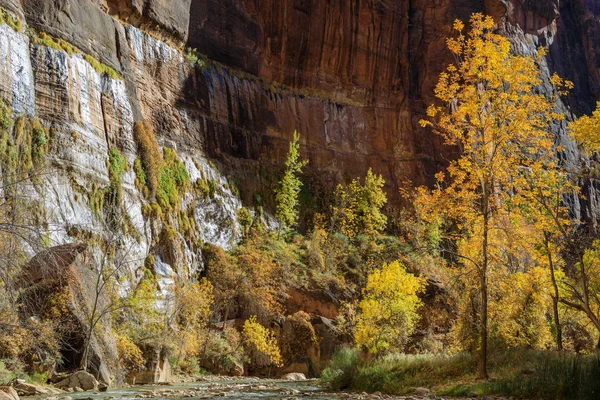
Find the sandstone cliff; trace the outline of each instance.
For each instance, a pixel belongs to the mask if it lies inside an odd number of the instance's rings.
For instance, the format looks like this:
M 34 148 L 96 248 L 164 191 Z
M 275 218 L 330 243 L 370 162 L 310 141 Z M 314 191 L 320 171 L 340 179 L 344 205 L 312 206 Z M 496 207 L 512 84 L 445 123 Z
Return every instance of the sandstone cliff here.
M 149 120 L 162 146 L 174 148 L 190 174 L 191 181 L 210 180 L 217 186 L 213 197 L 198 199 L 187 193 L 182 200 L 185 208 L 190 208 L 200 240 L 229 247 L 238 239 L 240 230 L 236 215 L 243 202 L 252 207 L 258 198 L 269 199 L 293 130 L 302 132 L 302 154 L 311 162 L 306 179 L 312 193 L 323 193 L 335 182 L 363 175 L 369 167 L 383 175 L 394 204 L 398 187 L 406 179 L 426 183 L 453 153 L 418 125 L 426 106 L 433 101 L 432 88 L 448 56 L 444 49 L 452 20 L 480 11 L 495 16 L 500 30 L 511 38 L 516 52 L 533 54 L 541 44 L 550 47 L 545 74 L 556 72 L 574 81 L 576 88 L 566 104 L 556 104 L 567 115 L 589 112 L 600 95 L 600 2 L 596 0 L 332 0 L 178 0 L 174 1 L 108 0 L 0 0 L 0 7 L 16 15 L 23 24 L 17 29 L 0 23 L 0 96 L 17 113 L 39 118 L 52 131 L 53 141 L 47 159 L 49 174 L 27 194 L 43 203 L 45 225 L 52 244 L 71 243 L 83 234 L 103 234 L 107 227 L 97 218 L 91 200 L 98 189 L 110 185 L 107 164 L 109 148 L 118 147 L 131 167 L 138 156 L 133 134 L 134 121 Z M 132 264 L 141 264 L 148 254 L 154 254 L 154 271 L 160 278 L 161 289 L 167 292 L 176 274 L 184 278 L 203 266 L 200 251 L 181 231 L 176 233 L 176 249 L 161 242 L 161 226 L 143 215 L 144 196 L 136 186 L 132 167 L 123 176 L 123 201 L 135 235 L 126 236 Z M 31 41 L 31 32 L 46 32 L 81 49 L 73 53 Z M 588 202 L 573 201 L 574 211 L 589 214 L 598 200 L 593 186 L 587 186 Z M 115 69 L 122 79 L 107 76 L 95 67 L 87 55 Z M 185 48 L 197 49 L 201 60 L 192 64 L 183 54 Z M 575 163 L 579 157 L 574 146 L 567 143 L 566 158 Z M 559 140 L 565 141 L 564 124 L 554 127 Z M 307 201 L 319 208 L 319 198 Z M 548 83 L 543 90 L 555 90 Z
M 131 115 L 109 117 L 122 127 L 106 127 L 109 140 L 126 140 L 121 129 L 126 131 L 132 119 L 151 119 L 162 139 L 202 150 L 228 167 L 227 173 L 239 183 L 248 200 L 254 192 L 269 192 L 270 177 L 261 166 L 279 163 L 291 133 L 297 128 L 303 135 L 304 150 L 311 163 L 311 170 L 327 181 L 362 175 L 369 166 L 386 177 L 392 196 L 398 184 L 407 178 L 424 183 L 441 166 L 449 152 L 417 125 L 425 106 L 432 101 L 432 87 L 447 57 L 443 44 L 452 20 L 479 11 L 506 18 L 502 29 L 515 40 L 517 51 L 533 52 L 537 45 L 548 45 L 551 51 L 548 60 L 549 69 L 573 79 L 577 86 L 569 105 L 574 113 L 588 112 L 600 94 L 596 42 L 599 33 L 596 0 L 512 1 L 337 1 L 245 1 L 183 0 L 171 2 L 123 0 L 86 0 L 47 2 L 39 0 L 2 1 L 4 7 L 24 16 L 28 26 L 64 39 L 118 70 L 126 77 L 120 93 Z M 220 64 L 208 62 L 204 68 L 193 68 L 166 42 L 191 47 Z M 31 84 L 38 102 L 45 82 Z M 52 106 L 38 104 L 35 111 L 43 116 Z M 97 128 L 101 128 L 104 116 L 96 115 Z M 42 61 L 36 52 L 31 58 L 34 64 Z

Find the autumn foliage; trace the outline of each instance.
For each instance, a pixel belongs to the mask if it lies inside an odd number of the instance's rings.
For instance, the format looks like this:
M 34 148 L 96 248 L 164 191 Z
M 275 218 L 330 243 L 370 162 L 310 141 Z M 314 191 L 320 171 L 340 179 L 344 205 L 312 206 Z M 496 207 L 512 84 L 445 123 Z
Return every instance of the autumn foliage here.
M 418 309 L 422 303 L 418 295 L 422 293 L 425 285 L 424 280 L 409 273 L 400 262 L 396 261 L 383 266 L 381 270 L 375 270 L 368 278 L 366 286 L 363 290 L 363 297 L 358 306 L 359 311 L 356 324 L 355 339 L 357 346 L 363 347 L 372 353 L 376 354 L 391 350 L 403 350 L 419 319 Z

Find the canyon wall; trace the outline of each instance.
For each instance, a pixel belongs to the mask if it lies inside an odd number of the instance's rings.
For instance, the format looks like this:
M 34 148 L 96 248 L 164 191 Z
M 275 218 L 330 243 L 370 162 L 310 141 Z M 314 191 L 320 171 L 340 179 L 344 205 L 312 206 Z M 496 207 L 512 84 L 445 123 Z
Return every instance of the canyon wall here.
M 247 202 L 255 192 L 269 198 L 274 177 L 268 174 L 280 165 L 292 132 L 297 129 L 302 135 L 303 152 L 310 162 L 309 181 L 327 186 L 334 182 L 362 175 L 370 167 L 385 177 L 390 195 L 395 198 L 398 185 L 406 179 L 426 183 L 451 154 L 434 136 L 417 126 L 425 107 L 433 101 L 432 88 L 448 56 L 444 48 L 452 21 L 478 11 L 494 15 L 507 35 L 514 39 L 516 51 L 533 52 L 537 45 L 549 45 L 548 68 L 573 80 L 577 86 L 567 106 L 575 113 L 589 112 L 599 97 L 597 0 L 532 1 L 395 0 L 335 1 L 305 0 L 187 0 L 169 1 L 105 0 L 62 0 L 51 2 L 40 0 L 1 0 L 1 5 L 22 15 L 29 26 L 64 39 L 119 71 L 125 77 L 125 92 L 134 120 L 151 119 L 160 138 L 204 150 L 209 156 L 221 162 L 228 175 L 238 183 Z M 174 50 L 183 46 L 196 49 L 207 58 L 203 68 L 194 68 Z M 133 28 L 129 24 L 151 34 L 143 48 L 132 49 Z M 149 45 L 156 60 L 138 59 Z
M 384 177 L 392 205 L 398 205 L 398 187 L 406 180 L 427 184 L 454 152 L 418 124 L 427 106 L 434 101 L 432 89 L 442 68 L 450 59 L 444 44 L 455 18 L 467 19 L 473 11 L 494 15 L 500 31 L 512 39 L 514 52 L 533 55 L 539 45 L 551 49 L 542 67 L 547 78 L 554 71 L 574 81 L 576 88 L 568 99 L 555 106 L 568 116 L 591 112 L 600 96 L 600 0 L 168 0 L 0 0 L 0 7 L 16 15 L 23 24 L 16 29 L 0 23 L 0 97 L 17 113 L 40 119 L 53 135 L 43 180 L 25 190 L 29 200 L 40 204 L 43 223 L 52 245 L 74 242 L 87 235 L 110 231 L 90 203 L 97 190 L 110 185 L 107 163 L 111 147 L 119 148 L 130 167 L 122 177 L 124 207 L 131 227 L 124 237 L 134 278 L 149 253 L 153 256 L 153 269 L 166 293 L 176 276 L 186 277 L 203 267 L 199 248 L 174 222 L 176 247 L 163 241 L 164 223 L 150 220 L 143 211 L 148 201 L 135 184 L 134 161 L 139 156 L 132 132 L 135 121 L 149 120 L 161 146 L 175 149 L 193 181 L 210 180 L 217 188 L 210 198 L 196 198 L 192 192 L 182 195 L 182 206 L 194 220 L 198 239 L 228 248 L 241 236 L 236 212 L 244 205 L 252 207 L 266 202 L 267 210 L 293 131 L 301 132 L 302 155 L 309 160 L 305 181 L 314 198 L 306 200 L 318 209 L 320 200 L 335 183 L 364 175 L 369 167 Z M 72 54 L 31 41 L 31 32 L 45 32 L 80 49 Z M 572 200 L 574 212 L 593 217 L 599 199 L 593 185 L 586 185 L 587 202 Z M 566 148 L 565 157 L 574 166 L 579 160 L 577 149 L 565 137 L 565 122 L 552 127 Z M 110 77 L 92 65 L 86 54 L 115 69 L 120 77 Z M 184 56 L 186 48 L 196 49 L 200 59 L 194 63 Z M 551 94 L 555 89 L 547 82 L 542 89 Z

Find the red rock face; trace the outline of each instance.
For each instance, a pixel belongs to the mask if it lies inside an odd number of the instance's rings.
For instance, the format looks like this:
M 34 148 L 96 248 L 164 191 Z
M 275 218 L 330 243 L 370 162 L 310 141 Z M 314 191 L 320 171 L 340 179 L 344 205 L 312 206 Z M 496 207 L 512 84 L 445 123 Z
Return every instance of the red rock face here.
M 502 0 L 470 1 L 397 0 L 333 1 L 309 0 L 192 0 L 188 45 L 212 59 L 259 77 L 264 81 L 282 84 L 289 89 L 282 94 L 265 91 L 259 86 L 229 82 L 228 97 L 217 107 L 224 112 L 218 133 L 208 131 L 210 151 L 240 158 L 252 158 L 264 163 L 281 161 L 287 140 L 296 128 L 303 134 L 303 148 L 313 170 L 330 172 L 339 179 L 361 175 L 370 167 L 385 177 L 392 197 L 404 178 L 426 183 L 452 153 L 435 138 L 417 125 L 425 107 L 433 101 L 433 87 L 442 68 L 450 59 L 445 49 L 445 39 L 455 18 L 467 19 L 472 12 L 483 12 L 494 16 L 499 21 L 507 15 L 506 33 L 514 36 L 516 46 L 533 49 L 538 45 L 552 42 L 550 62 L 551 68 L 563 73 L 578 84 L 579 110 L 586 111 L 597 97 L 596 51 L 593 38 L 600 37 L 591 25 L 589 13 L 581 0 L 512 0 L 508 5 Z M 262 150 L 254 153 L 246 149 L 249 137 L 263 144 Z M 579 70 L 571 60 L 574 55 L 589 69 L 581 73 L 565 73 Z M 575 21 L 587 21 L 580 34 L 573 34 Z
M 584 0 L 584 3 L 585 5 L 588 9 L 591 12 L 595 15 L 596 15 L 600 14 L 600 1 L 596 0 Z
M 408 2 L 399 1 L 367 1 L 361 2 L 339 1 L 233 1 L 199 0 L 192 3 L 189 44 L 214 59 L 239 68 L 249 73 L 294 87 L 320 88 L 324 94 L 348 98 L 363 103 L 397 104 L 406 79 L 399 61 L 408 50 Z
M 398 183 L 406 179 L 423 182 L 439 168 L 443 151 L 436 139 L 417 128 L 424 106 L 430 102 L 435 78 L 447 57 L 444 42 L 453 18 L 466 18 L 473 9 L 467 1 L 379 1 L 259 0 L 193 0 L 192 4 L 188 44 L 210 58 L 256 76 L 265 81 L 285 85 L 283 93 L 266 91 L 260 86 L 225 80 L 229 98 L 222 98 L 223 104 L 217 105 L 227 116 L 217 134 L 210 134 L 210 150 L 245 158 L 252 152 L 247 150 L 233 151 L 248 146 L 248 137 L 267 145 L 251 157 L 266 163 L 280 163 L 293 130 L 301 131 L 304 149 L 313 171 L 326 172 L 340 180 L 364 175 L 369 166 L 385 176 L 390 194 L 395 194 Z
M 554 42 L 550 48 L 549 64 L 553 70 L 573 81 L 576 86 L 569 100 L 571 110 L 577 114 L 585 113 L 589 114 L 595 107 L 596 102 L 600 97 L 600 18 L 600 0 L 561 0 L 557 34 Z
M 270 194 L 277 167 L 282 165 L 288 142 L 295 129 L 302 134 L 302 153 L 311 161 L 309 174 L 328 184 L 364 175 L 369 166 L 386 178 L 388 191 L 395 199 L 398 187 L 405 179 L 427 183 L 453 153 L 434 136 L 417 125 L 427 105 L 435 101 L 432 91 L 440 72 L 451 59 L 444 46 L 454 18 L 467 19 L 472 12 L 488 13 L 497 20 L 501 31 L 510 36 L 518 52 L 531 52 L 539 45 L 550 44 L 549 69 L 573 80 L 577 85 L 569 105 L 574 112 L 589 112 L 600 95 L 600 29 L 597 15 L 600 8 L 599 0 L 212 0 L 143 1 L 137 0 L 25 0 L 21 2 L 27 23 L 72 42 L 124 73 L 135 117 L 153 120 L 157 133 L 165 140 L 192 146 L 201 144 L 211 156 L 218 159 L 235 175 L 246 196 L 260 190 Z M 183 41 L 219 64 L 195 69 L 173 65 L 141 65 L 143 72 L 132 70 L 122 26 L 108 17 L 107 13 L 176 41 Z M 12 9 L 20 7 L 16 0 L 0 0 L 0 4 Z M 180 111 L 191 117 L 182 123 Z

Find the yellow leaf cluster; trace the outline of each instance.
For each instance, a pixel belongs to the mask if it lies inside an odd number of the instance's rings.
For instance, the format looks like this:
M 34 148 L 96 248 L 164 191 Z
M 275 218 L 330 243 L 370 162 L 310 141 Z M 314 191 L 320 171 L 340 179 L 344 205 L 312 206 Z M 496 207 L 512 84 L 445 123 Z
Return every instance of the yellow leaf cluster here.
M 591 116 L 583 116 L 569 125 L 571 135 L 588 153 L 592 153 L 600 151 L 600 102 L 598 102 L 597 107 Z
M 359 313 L 356 320 L 355 339 L 356 345 L 367 349 L 372 353 L 377 354 L 393 348 L 401 350 L 408 338 L 412 333 L 419 318 L 417 311 L 422 303 L 418 296 L 425 286 L 425 280 L 407 272 L 404 266 L 396 261 L 386 265 L 380 270 L 375 270 L 368 278 L 367 284 L 363 292 L 363 298 L 359 304 Z
M 256 321 L 256 316 L 252 316 L 250 319 L 246 320 L 243 327 L 242 336 L 244 345 L 255 363 L 261 364 L 260 358 L 266 358 L 267 361 L 263 364 L 281 366 L 282 364 L 282 359 L 278 343 L 272 331 L 264 327 Z
M 120 365 L 125 368 L 129 373 L 134 372 L 144 367 L 145 361 L 141 350 L 127 335 L 116 335 L 117 352 Z

